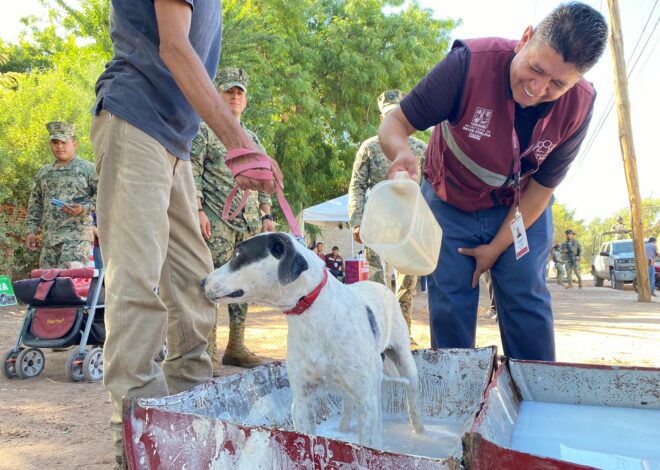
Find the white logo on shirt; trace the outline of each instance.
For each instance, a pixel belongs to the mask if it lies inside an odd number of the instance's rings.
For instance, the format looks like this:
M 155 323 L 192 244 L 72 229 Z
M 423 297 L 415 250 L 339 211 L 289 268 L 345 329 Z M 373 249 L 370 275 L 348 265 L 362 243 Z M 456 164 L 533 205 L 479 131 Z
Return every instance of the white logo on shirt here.
M 468 133 L 468 137 L 477 140 L 481 140 L 482 137 L 491 137 L 491 132 L 488 127 L 493 114 L 493 110 L 480 107 L 476 107 L 470 124 L 464 125 L 462 129 Z
M 553 141 L 547 140 L 537 141 L 535 145 L 533 146 L 532 150 L 537 160 L 542 161 L 546 159 L 551 152 L 555 149 L 556 145 L 551 142 Z

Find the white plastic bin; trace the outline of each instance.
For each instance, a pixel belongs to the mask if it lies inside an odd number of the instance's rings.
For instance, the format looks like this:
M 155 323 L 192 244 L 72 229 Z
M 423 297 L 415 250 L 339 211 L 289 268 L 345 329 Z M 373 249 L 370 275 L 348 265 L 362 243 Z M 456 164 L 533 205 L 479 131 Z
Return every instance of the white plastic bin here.
M 360 229 L 360 235 L 365 245 L 373 250 L 402 273 L 416 275 L 426 275 L 434 271 L 438 260 L 441 241 L 441 229 L 422 195 L 419 185 L 407 176 L 407 172 L 399 172 L 393 180 L 382 181 L 373 187 L 366 203 Z

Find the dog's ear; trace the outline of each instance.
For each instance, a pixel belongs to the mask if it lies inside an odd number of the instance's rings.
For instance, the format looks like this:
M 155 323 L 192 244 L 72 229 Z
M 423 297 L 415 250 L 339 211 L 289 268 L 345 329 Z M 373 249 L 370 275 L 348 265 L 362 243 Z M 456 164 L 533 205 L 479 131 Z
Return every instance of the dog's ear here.
M 298 251 L 290 238 L 282 236 L 274 236 L 272 245 L 270 250 L 273 256 L 280 261 L 278 268 L 278 280 L 282 285 L 286 285 L 296 280 L 309 266 L 305 258 Z

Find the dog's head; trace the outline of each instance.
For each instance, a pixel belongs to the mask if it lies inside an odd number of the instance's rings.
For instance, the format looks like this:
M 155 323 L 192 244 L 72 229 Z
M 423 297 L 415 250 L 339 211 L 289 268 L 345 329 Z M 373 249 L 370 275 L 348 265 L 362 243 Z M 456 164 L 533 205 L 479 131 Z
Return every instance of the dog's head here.
M 285 310 L 294 306 L 300 298 L 306 295 L 318 285 L 323 275 L 324 263 L 317 255 L 299 243 L 291 235 L 284 233 L 265 233 L 253 237 L 239 244 L 228 262 L 210 274 L 202 283 L 205 294 L 212 302 L 221 304 L 238 303 L 256 303 L 275 307 Z

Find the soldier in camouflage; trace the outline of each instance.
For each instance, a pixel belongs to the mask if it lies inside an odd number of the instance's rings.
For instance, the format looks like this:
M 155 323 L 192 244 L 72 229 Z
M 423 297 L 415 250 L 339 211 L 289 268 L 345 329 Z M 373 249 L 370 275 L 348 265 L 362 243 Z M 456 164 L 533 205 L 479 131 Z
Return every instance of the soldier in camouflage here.
M 574 271 L 578 281 L 578 287 L 582 288 L 583 286 L 580 269 L 580 265 L 582 250 L 580 243 L 574 239 L 575 233 L 571 228 L 565 231 L 567 240 L 561 245 L 561 251 L 563 255 L 564 264 L 566 271 L 566 275 L 567 283 L 566 288 L 573 288 L 572 277 Z
M 65 268 L 66 263 L 77 262 L 87 265 L 93 240 L 91 214 L 95 207 L 97 184 L 97 176 L 94 164 L 75 156 L 77 145 L 74 125 L 64 122 L 49 122 L 46 126 L 50 136 L 50 145 L 55 161 L 44 166 L 37 172 L 28 207 L 27 224 L 29 233 L 26 238 L 26 247 L 31 251 L 37 251 L 37 232 L 41 229 L 43 240 L 39 264 L 42 269 L 51 268 Z
M 617 222 L 611 226 L 611 231 L 613 231 L 617 232 L 615 235 L 614 239 L 617 240 L 623 239 L 625 235 L 625 226 L 623 222 L 623 218 L 622 216 L 618 216 L 617 218 Z
M 562 285 L 566 275 L 564 267 L 563 256 L 560 243 L 555 243 L 552 250 L 552 259 L 556 271 L 557 279 L 557 284 Z
M 222 210 L 230 191 L 236 184 L 231 172 L 225 163 L 226 147 L 203 121 L 192 144 L 191 155 L 193 174 L 197 192 L 201 231 L 211 251 L 215 269 L 229 261 L 236 244 L 259 232 L 274 230 L 274 224 L 271 214 L 271 197 L 265 192 L 251 192 L 247 203 L 238 216 L 230 221 L 222 220 Z M 262 360 L 244 346 L 245 321 L 247 314 L 247 304 L 230 304 L 228 308 L 229 312 L 229 340 L 222 359 L 223 364 L 251 368 L 261 364 Z M 222 96 L 239 122 L 247 104 L 247 88 L 248 76 L 242 69 L 226 67 L 220 70 L 216 79 L 216 85 Z M 207 351 L 212 360 L 214 376 L 218 376 L 220 367 L 217 357 L 216 330 L 215 325 L 209 336 Z M 257 146 L 263 149 L 257 136 L 241 123 L 243 128 Z M 231 213 L 235 211 L 242 196 L 241 190 L 232 202 Z M 218 310 L 216 306 L 216 321 Z
M 366 192 L 376 184 L 386 179 L 390 162 L 381 150 L 378 137 L 374 136 L 364 141 L 357 152 L 353 167 L 349 190 L 348 210 L 354 238 L 358 243 L 362 243 L 360 236 L 360 225 L 366 200 Z M 417 282 L 417 277 L 400 273 L 395 270 L 395 290 L 405 319 L 410 331 L 412 318 L 412 310 Z M 372 250 L 365 247 L 365 255 L 369 265 L 369 280 L 376 282 L 385 283 L 390 287 L 391 281 L 389 274 L 390 266 L 385 267 L 386 276 L 383 272 L 383 265 L 379 256 Z M 398 90 L 391 90 L 385 92 L 378 97 L 378 104 L 381 121 L 388 112 L 396 108 L 406 94 Z M 420 159 L 420 170 L 423 165 L 423 161 L 426 144 L 422 141 L 413 137 L 409 137 L 409 143 L 414 153 Z

